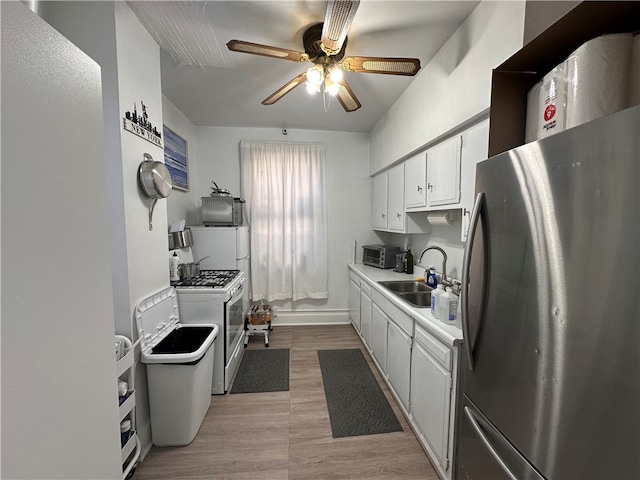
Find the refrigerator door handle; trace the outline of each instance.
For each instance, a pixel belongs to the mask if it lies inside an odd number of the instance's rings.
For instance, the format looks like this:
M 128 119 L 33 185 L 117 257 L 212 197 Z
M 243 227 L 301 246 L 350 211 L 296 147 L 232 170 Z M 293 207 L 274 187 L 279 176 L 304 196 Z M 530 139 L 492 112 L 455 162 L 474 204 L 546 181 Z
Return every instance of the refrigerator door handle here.
M 517 476 L 511 471 L 499 455 L 484 433 L 475 416 L 468 406 L 464 406 L 464 411 L 473 429 L 487 449 L 491 455 L 506 474 L 511 480 L 518 480 Z
M 475 340 L 471 340 L 471 331 L 469 321 L 469 285 L 470 281 L 469 276 L 473 246 L 476 230 L 481 217 L 481 213 L 485 200 L 485 194 L 481 192 L 477 195 L 473 210 L 471 215 L 469 228 L 467 236 L 467 244 L 463 261 L 462 280 L 461 303 L 461 319 L 464 341 L 465 357 L 466 355 L 468 368 L 473 371 L 475 367 L 474 362 L 473 351 Z M 483 291 L 482 296 L 482 304 L 479 318 L 483 319 L 485 296 Z M 486 283 L 483 287 L 484 290 Z

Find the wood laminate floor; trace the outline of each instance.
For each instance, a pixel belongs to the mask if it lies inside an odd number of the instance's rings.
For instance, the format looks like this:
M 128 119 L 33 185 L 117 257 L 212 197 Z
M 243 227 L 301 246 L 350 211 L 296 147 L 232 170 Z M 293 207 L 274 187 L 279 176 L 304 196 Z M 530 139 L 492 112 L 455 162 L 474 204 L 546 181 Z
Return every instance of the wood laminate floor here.
M 234 479 L 296 480 L 331 479 L 416 479 L 435 480 L 439 478 L 351 325 L 275 327 L 270 335 L 270 348 L 290 348 L 290 392 L 215 395 L 197 436 L 190 445 L 182 447 L 154 447 L 138 466 L 132 480 L 161 479 Z M 333 439 L 317 354 L 318 349 L 343 349 L 360 347 L 404 430 L 400 432 Z M 251 337 L 248 348 L 265 348 L 263 337 Z

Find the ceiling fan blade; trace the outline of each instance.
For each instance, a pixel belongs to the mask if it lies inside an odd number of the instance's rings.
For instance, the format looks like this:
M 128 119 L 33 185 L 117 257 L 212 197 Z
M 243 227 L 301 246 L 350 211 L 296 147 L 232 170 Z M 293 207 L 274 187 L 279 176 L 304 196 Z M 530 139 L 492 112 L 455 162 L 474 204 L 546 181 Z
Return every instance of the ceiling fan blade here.
M 227 44 L 228 49 L 232 51 L 276 58 L 298 62 L 310 61 L 307 54 L 291 50 L 243 41 L 237 40 L 230 40 Z
M 279 89 L 260 103 L 264 105 L 272 105 L 296 87 L 306 81 L 306 71 L 293 79 L 284 85 Z
M 361 73 L 369 73 L 399 75 L 413 76 L 420 70 L 420 60 L 413 58 L 398 58 L 376 57 L 346 57 L 341 64 L 342 68 L 347 71 Z
M 324 21 L 321 38 L 321 49 L 328 55 L 337 55 L 340 51 L 344 42 L 359 5 L 359 0 L 329 0 Z
M 352 112 L 360 108 L 361 104 L 349 86 L 343 78 L 339 83 L 340 87 L 336 96 L 346 112 Z

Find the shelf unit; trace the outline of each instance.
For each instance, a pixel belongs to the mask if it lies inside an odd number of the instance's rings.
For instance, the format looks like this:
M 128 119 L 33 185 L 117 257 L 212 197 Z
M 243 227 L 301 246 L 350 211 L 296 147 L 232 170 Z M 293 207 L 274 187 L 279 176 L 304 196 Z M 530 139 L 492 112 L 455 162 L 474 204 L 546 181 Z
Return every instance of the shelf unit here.
M 550 27 L 527 44 L 493 71 L 490 114 L 489 151 L 490 157 L 523 145 L 525 141 L 527 95 L 530 90 L 543 76 L 585 42 L 601 35 L 625 32 L 636 32 L 640 30 L 640 2 L 628 1 L 583 1 Z
M 126 394 L 122 396 L 118 395 L 119 403 L 119 423 L 128 418 L 131 423 L 131 433 L 125 444 L 121 448 L 121 459 L 123 470 L 123 480 L 126 479 L 133 470 L 139 458 L 141 449 L 141 445 L 137 434 L 135 413 L 136 397 L 134 378 L 135 366 L 135 347 L 138 345 L 139 341 L 134 344 L 125 336 L 115 335 L 116 345 L 120 344 L 122 350 L 124 355 L 117 359 L 117 379 L 127 382 L 128 388 Z

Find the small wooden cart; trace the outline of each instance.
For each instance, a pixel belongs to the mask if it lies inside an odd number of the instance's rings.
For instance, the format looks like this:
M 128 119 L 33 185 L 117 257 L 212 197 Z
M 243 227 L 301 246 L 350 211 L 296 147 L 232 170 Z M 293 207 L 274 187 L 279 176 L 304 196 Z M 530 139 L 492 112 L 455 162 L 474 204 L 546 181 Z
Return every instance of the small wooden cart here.
M 244 346 L 246 349 L 250 336 L 260 335 L 264 335 L 265 347 L 269 347 L 269 332 L 272 331 L 271 322 L 273 314 L 271 307 L 268 305 L 253 306 L 251 310 L 246 316 L 244 328 L 245 332 Z

